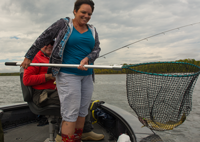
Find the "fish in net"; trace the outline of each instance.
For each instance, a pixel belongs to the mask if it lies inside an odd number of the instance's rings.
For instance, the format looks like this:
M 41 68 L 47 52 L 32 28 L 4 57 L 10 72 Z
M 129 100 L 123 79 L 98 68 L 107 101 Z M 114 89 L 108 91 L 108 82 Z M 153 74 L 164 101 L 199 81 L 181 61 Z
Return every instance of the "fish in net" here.
M 167 130 L 171 130 L 176 127 L 182 124 L 192 109 L 192 93 L 200 72 L 200 68 L 197 66 L 192 64 L 180 62 L 154 62 L 150 63 L 146 63 L 134 65 L 127 65 L 122 67 L 126 69 L 126 80 L 127 96 L 130 107 L 134 110 L 137 115 L 140 122 L 145 126 L 153 130 L 162 131 Z

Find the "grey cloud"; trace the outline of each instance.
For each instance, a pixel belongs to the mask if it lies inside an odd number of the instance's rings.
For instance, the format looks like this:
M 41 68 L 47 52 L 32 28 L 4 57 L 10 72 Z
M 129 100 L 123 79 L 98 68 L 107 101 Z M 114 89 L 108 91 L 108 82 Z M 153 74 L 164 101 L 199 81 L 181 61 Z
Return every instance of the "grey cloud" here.
M 199 8 L 200 3 L 196 0 L 147 0 L 142 0 L 138 1 L 134 0 L 126 0 L 122 1 L 116 0 L 99 0 L 95 2 L 95 10 L 89 23 L 93 24 L 97 29 L 101 43 L 100 45 L 102 49 L 101 55 L 123 46 L 141 39 L 161 32 L 167 30 L 195 22 L 199 22 L 200 9 Z M 0 14 L 1 18 L 0 35 L 1 52 L 6 54 L 2 54 L 1 59 L 8 58 L 3 56 L 5 55 L 13 59 L 20 60 L 16 54 L 23 59 L 25 53 L 37 37 L 49 26 L 58 19 L 68 16 L 73 18 L 73 4 L 75 0 L 66 0 L 68 1 L 60 0 L 55 1 L 49 0 L 41 0 L 43 1 L 35 0 L 31 1 L 25 0 L 2 0 L 0 6 Z M 183 58 L 195 57 L 196 60 L 200 60 L 200 56 L 198 56 L 199 51 L 200 31 L 198 30 L 200 25 L 196 25 L 178 30 L 151 38 L 129 46 L 129 49 L 125 48 L 106 56 L 106 59 L 97 59 L 96 64 L 110 64 L 130 62 L 131 63 L 135 63 L 166 60 L 173 60 Z M 17 40 L 8 38 L 15 36 L 20 38 Z

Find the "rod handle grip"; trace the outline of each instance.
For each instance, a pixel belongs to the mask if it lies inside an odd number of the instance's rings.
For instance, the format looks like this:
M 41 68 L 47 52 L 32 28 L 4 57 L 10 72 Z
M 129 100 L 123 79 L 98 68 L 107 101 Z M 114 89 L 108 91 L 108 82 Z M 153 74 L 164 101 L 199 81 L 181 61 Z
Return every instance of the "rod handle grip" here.
M 5 62 L 5 65 L 8 66 L 17 66 L 17 62 Z

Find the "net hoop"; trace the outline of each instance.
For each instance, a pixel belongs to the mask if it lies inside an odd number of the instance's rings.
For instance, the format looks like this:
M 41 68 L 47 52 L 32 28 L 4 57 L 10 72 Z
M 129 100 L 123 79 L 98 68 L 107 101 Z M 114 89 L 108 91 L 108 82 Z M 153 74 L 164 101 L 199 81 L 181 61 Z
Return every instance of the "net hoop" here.
M 143 74 L 154 75 L 159 76 L 174 77 L 186 77 L 198 75 L 200 74 L 200 67 L 196 65 L 190 63 L 182 62 L 149 62 L 147 63 L 143 63 L 131 65 L 125 65 L 121 68 L 124 69 L 129 69 L 135 72 Z M 182 64 L 189 65 L 195 67 L 199 69 L 199 71 L 194 73 L 182 75 L 175 75 L 169 74 L 159 73 L 155 73 L 145 72 L 138 70 L 136 70 L 130 67 L 135 67 L 143 65 L 158 64 L 167 64 L 165 63 L 178 64 Z
M 200 67 L 196 65 L 190 63 L 180 62 L 150 62 L 148 63 L 144 63 L 132 65 L 125 65 L 121 68 L 126 69 L 126 83 L 127 97 L 129 105 L 137 115 L 140 122 L 145 126 L 153 130 L 160 131 L 171 130 L 176 127 L 182 124 L 192 109 L 192 95 L 194 87 L 200 73 Z

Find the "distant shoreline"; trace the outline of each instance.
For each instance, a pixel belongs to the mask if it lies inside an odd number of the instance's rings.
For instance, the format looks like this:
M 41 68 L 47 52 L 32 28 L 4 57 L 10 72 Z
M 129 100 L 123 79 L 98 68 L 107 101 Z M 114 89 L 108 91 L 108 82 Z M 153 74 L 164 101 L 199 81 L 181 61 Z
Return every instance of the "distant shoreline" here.
M 19 73 L 13 72 L 15 73 L 0 73 L 0 76 L 19 76 L 21 74 Z

